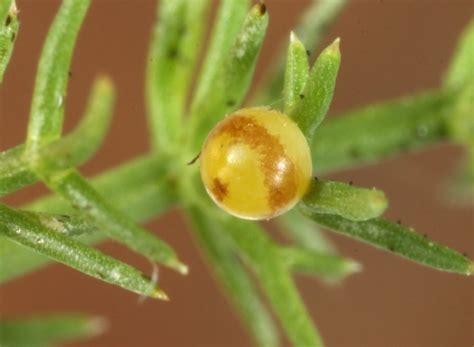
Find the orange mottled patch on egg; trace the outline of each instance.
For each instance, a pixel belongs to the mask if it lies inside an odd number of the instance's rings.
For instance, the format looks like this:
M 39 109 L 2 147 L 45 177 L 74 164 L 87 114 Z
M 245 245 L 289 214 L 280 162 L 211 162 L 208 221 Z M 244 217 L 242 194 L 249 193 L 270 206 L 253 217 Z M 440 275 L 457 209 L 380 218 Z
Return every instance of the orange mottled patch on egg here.
M 279 209 L 288 202 L 296 193 L 296 178 L 294 172 L 294 165 L 286 155 L 283 147 L 276 136 L 269 134 L 267 130 L 250 117 L 240 114 L 224 121 L 217 127 L 215 135 L 218 136 L 225 133 L 236 142 L 242 143 L 248 146 L 253 150 L 259 153 L 261 160 L 260 166 L 264 174 L 265 178 L 264 182 L 268 190 L 268 203 L 272 209 Z M 279 169 L 274 167 L 283 162 L 286 163 L 287 168 L 285 173 L 278 182 L 274 178 L 274 172 Z
M 217 200 L 222 201 L 223 201 L 228 192 L 227 188 L 227 184 L 222 183 L 219 179 L 220 178 L 214 178 L 213 180 L 213 184 L 211 189 Z

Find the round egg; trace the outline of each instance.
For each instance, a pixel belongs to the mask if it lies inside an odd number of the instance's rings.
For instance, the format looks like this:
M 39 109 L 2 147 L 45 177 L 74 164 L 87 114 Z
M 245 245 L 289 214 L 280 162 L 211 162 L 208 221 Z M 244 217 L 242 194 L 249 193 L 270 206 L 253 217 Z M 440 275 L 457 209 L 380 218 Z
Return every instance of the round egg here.
M 200 170 L 203 183 L 208 193 L 218 206 L 236 217 L 255 220 L 273 218 L 291 209 L 304 195 L 310 183 L 312 172 L 311 153 L 305 137 L 297 125 L 286 115 L 266 107 L 255 107 L 240 110 L 227 116 L 215 126 L 209 134 L 203 146 L 200 159 Z

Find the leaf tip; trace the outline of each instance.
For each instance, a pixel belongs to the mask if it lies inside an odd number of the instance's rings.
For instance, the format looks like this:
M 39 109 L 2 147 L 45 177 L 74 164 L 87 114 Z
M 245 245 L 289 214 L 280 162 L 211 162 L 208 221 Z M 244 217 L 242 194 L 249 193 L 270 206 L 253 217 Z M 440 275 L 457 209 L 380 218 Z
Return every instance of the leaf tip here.
M 376 212 L 378 217 L 380 215 L 387 209 L 388 205 L 388 201 L 385 195 L 382 191 L 378 191 L 374 189 L 374 195 L 373 193 L 370 201 L 370 205 L 375 214 Z
M 335 55 L 340 55 L 340 38 L 338 37 L 329 45 L 327 49 L 328 53 L 331 53 Z
M 187 265 L 178 260 L 175 260 L 170 263 L 170 267 L 171 267 L 183 275 L 187 275 L 189 273 L 189 269 Z
M 92 337 L 93 336 L 101 335 L 103 333 L 107 330 L 109 325 L 107 319 L 103 317 L 94 317 L 90 319 L 89 320 L 86 327 L 87 331 L 87 334 Z
M 11 3 L 9 10 L 9 16 L 15 18 L 17 17 L 19 12 L 17 7 L 16 5 L 16 1 L 14 0 Z
M 471 261 L 468 267 L 467 274 L 468 276 L 473 275 L 474 275 L 474 262 L 472 261 Z
M 358 262 L 354 260 L 350 259 L 345 262 L 344 270 L 345 270 L 344 272 L 348 274 L 353 274 L 361 272 L 363 269 L 363 265 Z
M 167 294 L 162 290 L 158 288 L 155 288 L 151 294 L 150 296 L 159 300 L 167 301 L 171 301 L 170 300 Z
M 290 34 L 290 43 L 294 43 L 299 41 L 298 37 L 297 36 L 294 31 L 291 31 Z
M 103 74 L 101 75 L 99 75 L 96 80 L 97 86 L 99 89 L 103 90 L 105 89 L 109 91 L 113 91 L 114 89 L 114 84 L 110 76 Z
M 290 36 L 290 44 L 291 46 L 302 47 L 300 48 L 305 49 L 303 44 L 299 38 L 294 31 L 291 31 Z

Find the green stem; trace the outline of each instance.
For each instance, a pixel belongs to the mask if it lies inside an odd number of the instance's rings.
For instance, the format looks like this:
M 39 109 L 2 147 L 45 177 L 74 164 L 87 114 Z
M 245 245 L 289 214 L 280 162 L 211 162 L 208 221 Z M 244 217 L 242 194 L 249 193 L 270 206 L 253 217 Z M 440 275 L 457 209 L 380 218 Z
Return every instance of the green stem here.
M 230 234 L 243 257 L 254 270 L 269 301 L 279 319 L 286 334 L 294 346 L 310 346 L 319 347 L 323 345 L 321 338 L 309 315 L 294 283 L 287 263 L 280 257 L 279 248 L 269 239 L 267 235 L 257 224 L 228 217 L 226 224 L 226 231 Z
M 206 215 L 200 207 L 189 206 L 186 210 L 191 222 L 194 227 L 193 230 L 202 248 L 206 254 L 210 265 L 218 277 L 222 285 L 226 290 L 230 298 L 236 307 L 248 329 L 252 334 L 258 346 L 267 347 L 278 346 L 278 334 L 270 315 L 261 301 L 258 291 L 255 287 L 245 269 L 235 254 L 234 244 L 228 234 L 226 233 L 225 228 L 219 221 Z

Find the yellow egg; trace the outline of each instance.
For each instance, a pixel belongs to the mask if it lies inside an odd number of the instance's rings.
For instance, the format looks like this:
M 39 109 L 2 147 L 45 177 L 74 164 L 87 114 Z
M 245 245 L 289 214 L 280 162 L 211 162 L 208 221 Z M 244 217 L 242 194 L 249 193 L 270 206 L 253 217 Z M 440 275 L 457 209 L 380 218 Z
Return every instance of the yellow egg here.
M 226 117 L 213 128 L 203 146 L 200 159 L 201 163 L 200 170 L 203 183 L 208 193 L 218 206 L 234 216 L 246 219 L 268 219 L 278 216 L 293 207 L 304 195 L 310 183 L 312 172 L 311 154 L 306 139 L 296 124 L 286 115 L 266 107 L 254 107 L 240 110 Z

